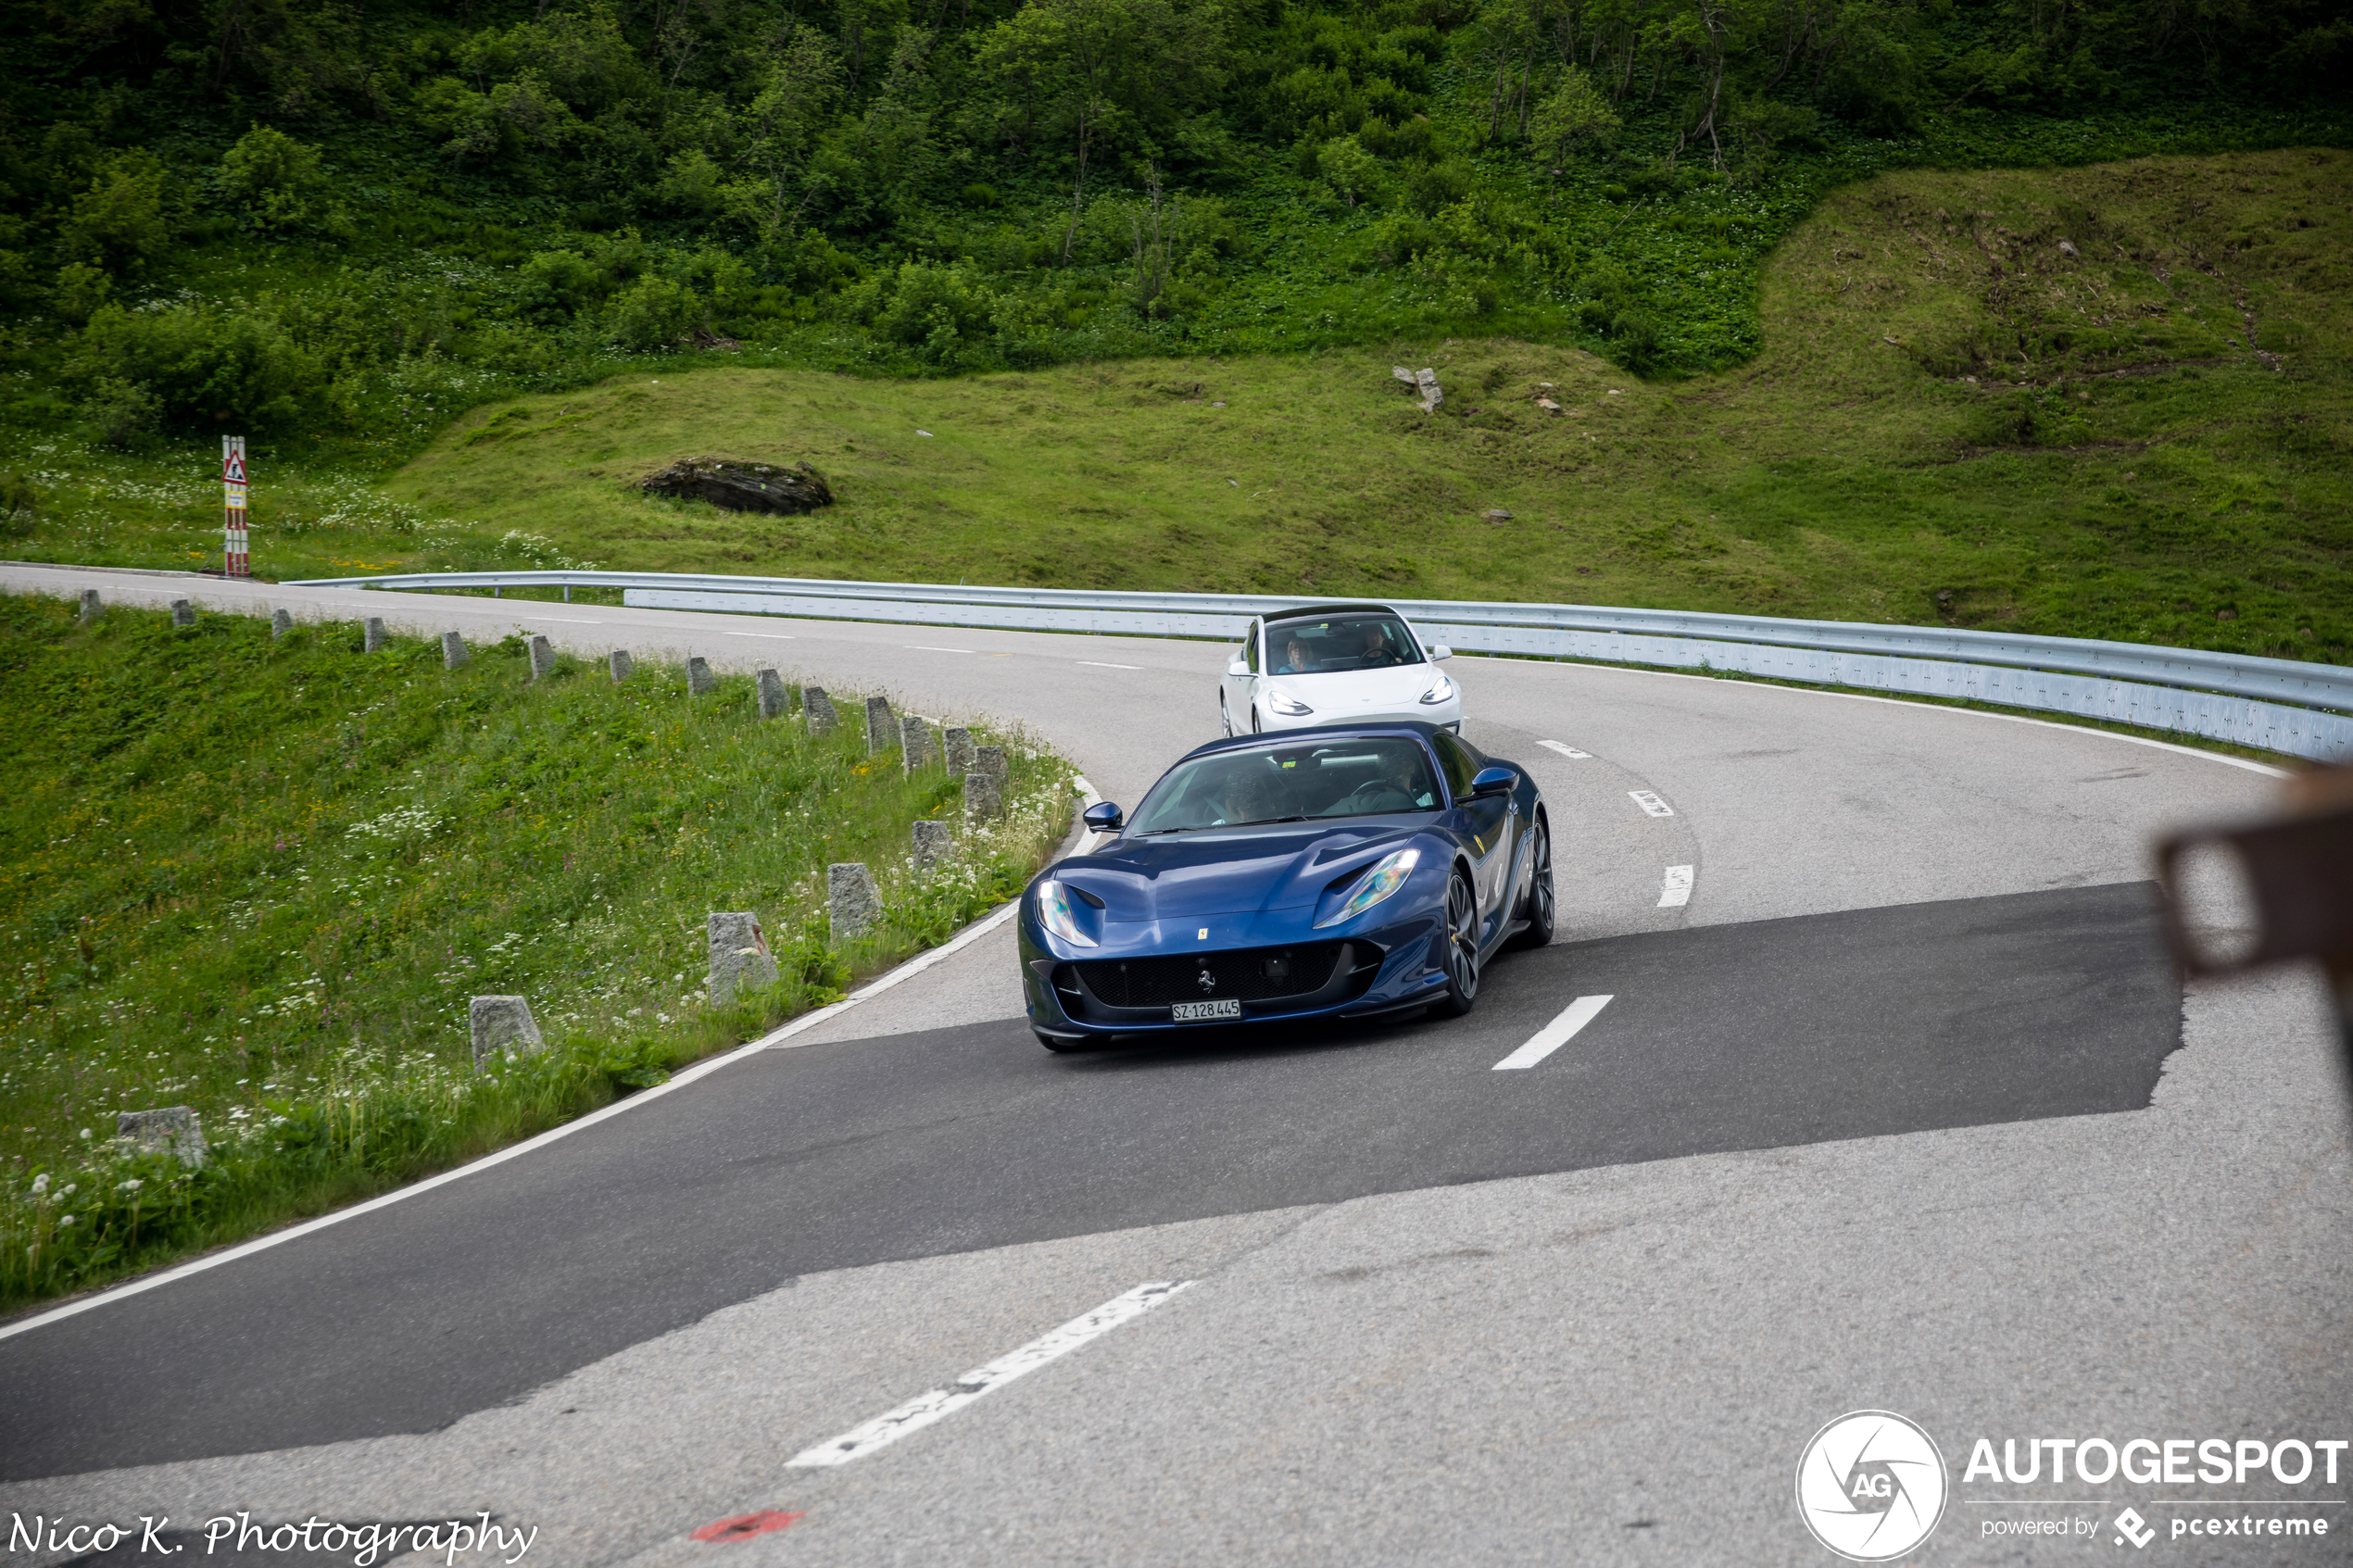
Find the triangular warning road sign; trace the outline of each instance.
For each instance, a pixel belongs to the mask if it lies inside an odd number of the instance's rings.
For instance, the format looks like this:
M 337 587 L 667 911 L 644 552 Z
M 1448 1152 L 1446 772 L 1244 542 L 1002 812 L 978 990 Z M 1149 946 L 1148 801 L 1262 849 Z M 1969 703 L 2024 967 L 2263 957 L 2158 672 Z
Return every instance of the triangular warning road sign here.
M 247 483 L 243 450 L 233 448 L 224 458 L 223 478 L 225 483 Z

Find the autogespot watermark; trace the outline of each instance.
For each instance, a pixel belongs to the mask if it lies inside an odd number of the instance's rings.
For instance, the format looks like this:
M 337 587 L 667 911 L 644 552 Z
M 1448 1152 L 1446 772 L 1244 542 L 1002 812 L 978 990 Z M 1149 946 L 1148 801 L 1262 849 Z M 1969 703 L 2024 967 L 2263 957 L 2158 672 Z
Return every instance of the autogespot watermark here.
M 535 1543 L 539 1526 L 506 1526 L 485 1512 L 471 1520 L 350 1524 L 310 1517 L 299 1523 L 256 1523 L 249 1512 L 214 1516 L 195 1526 L 172 1527 L 170 1515 L 144 1515 L 132 1524 L 12 1513 L 7 1552 L 108 1557 L 201 1558 L 222 1553 L 348 1557 L 355 1568 L 368 1568 L 408 1552 L 442 1560 L 446 1568 L 456 1568 L 460 1561 L 514 1568 Z
M 2353 1523 L 2326 1512 L 2349 1501 L 2323 1490 L 2339 1487 L 2340 1466 L 2353 1440 L 2331 1438 L 2008 1438 L 1975 1437 L 1960 1482 L 1962 1491 L 1981 1494 L 1952 1499 L 1942 1453 L 1924 1428 L 1894 1411 L 1859 1411 L 1836 1418 L 1818 1431 L 1800 1455 L 1796 1486 L 1799 1517 L 1821 1546 L 1849 1561 L 1876 1563 L 1905 1556 L 1934 1534 L 1950 1502 L 1981 1513 L 1972 1523 L 1983 1539 L 2068 1541 L 2136 1552 L 2166 1541 L 2195 1539 L 2203 1552 L 2218 1542 L 2286 1546 L 2343 1534 Z M 2208 1496 L 2086 1497 L 2120 1484 L 2146 1489 L 2188 1488 Z M 2005 1487 L 2055 1489 L 2076 1496 L 1994 1495 Z

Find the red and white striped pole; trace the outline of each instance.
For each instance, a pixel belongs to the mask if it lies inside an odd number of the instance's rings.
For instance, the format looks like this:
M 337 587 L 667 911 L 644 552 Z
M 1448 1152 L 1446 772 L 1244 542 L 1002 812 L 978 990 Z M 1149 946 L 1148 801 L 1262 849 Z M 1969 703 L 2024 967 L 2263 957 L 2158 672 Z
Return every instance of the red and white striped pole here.
M 224 575 L 230 577 L 249 577 L 247 515 L 248 485 L 245 460 L 245 439 L 242 436 L 223 436 L 223 471 L 225 522 Z

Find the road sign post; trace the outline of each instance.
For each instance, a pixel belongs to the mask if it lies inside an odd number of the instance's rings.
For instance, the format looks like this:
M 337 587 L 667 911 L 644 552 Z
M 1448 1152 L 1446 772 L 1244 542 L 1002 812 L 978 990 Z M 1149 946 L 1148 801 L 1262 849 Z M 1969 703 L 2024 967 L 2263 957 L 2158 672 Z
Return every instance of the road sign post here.
M 245 437 L 241 436 L 222 437 L 224 501 L 224 577 L 249 577 L 247 508 L 248 489 Z

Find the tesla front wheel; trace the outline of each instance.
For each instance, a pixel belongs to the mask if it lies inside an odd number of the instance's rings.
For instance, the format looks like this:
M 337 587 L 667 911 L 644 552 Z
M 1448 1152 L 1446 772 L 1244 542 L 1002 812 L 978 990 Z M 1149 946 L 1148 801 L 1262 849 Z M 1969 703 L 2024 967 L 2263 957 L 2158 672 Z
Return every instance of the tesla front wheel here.
M 1475 1005 L 1479 981 L 1477 902 L 1469 880 L 1458 871 L 1452 879 L 1447 906 L 1444 966 L 1447 985 L 1432 1010 L 1444 1017 L 1459 1017 L 1469 1012 Z
M 1224 734 L 1229 738 L 1234 735 L 1235 732 L 1230 714 L 1230 709 L 1225 697 L 1221 692 L 1220 702 L 1220 717 Z
M 1523 915 L 1528 924 L 1515 940 L 1523 947 L 1540 947 L 1551 942 L 1554 930 L 1555 902 L 1548 824 L 1540 818 L 1535 827 L 1530 875 Z

